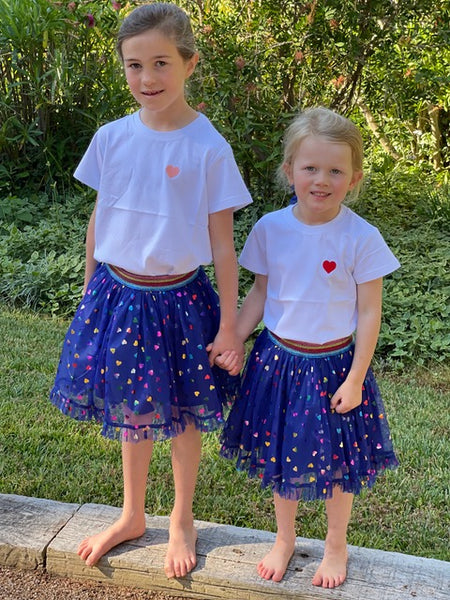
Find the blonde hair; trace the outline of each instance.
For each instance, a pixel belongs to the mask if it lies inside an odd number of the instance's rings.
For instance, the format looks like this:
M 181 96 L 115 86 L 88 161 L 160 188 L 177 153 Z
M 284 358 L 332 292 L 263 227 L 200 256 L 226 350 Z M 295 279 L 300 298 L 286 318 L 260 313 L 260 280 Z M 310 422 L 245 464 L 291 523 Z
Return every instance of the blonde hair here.
M 182 58 L 187 61 L 196 53 L 196 48 L 195 41 L 189 17 L 183 10 L 174 4 L 162 2 L 155 2 L 140 6 L 136 8 L 126 17 L 122 23 L 118 33 L 116 47 L 121 59 L 123 62 L 122 45 L 125 40 L 145 32 L 149 30 L 156 29 L 160 31 L 174 42 Z
M 346 143 L 350 146 L 352 157 L 352 167 L 354 171 L 363 171 L 363 143 L 361 134 L 357 126 L 349 119 L 325 107 L 313 107 L 301 112 L 292 122 L 286 131 L 283 141 L 283 161 L 278 170 L 278 177 L 286 185 L 287 179 L 283 166 L 291 164 L 298 149 L 304 139 L 310 136 L 319 136 L 334 142 Z M 361 181 L 352 190 L 351 196 L 356 197 L 360 191 Z

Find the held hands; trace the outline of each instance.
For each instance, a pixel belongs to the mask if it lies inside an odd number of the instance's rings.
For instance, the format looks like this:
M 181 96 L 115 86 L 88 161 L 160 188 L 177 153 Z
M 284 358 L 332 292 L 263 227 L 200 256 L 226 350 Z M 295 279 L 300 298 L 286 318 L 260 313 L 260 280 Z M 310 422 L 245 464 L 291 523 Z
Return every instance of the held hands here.
M 362 401 L 362 384 L 359 382 L 355 382 L 347 378 L 341 386 L 337 390 L 331 399 L 330 403 L 330 407 L 340 414 L 346 413 L 359 406 Z
M 221 332 L 219 332 L 213 342 L 208 345 L 206 349 L 209 354 L 209 361 L 211 366 L 216 365 L 228 371 L 230 375 L 238 375 L 243 366 L 245 353 L 244 344 L 238 340 L 236 336 L 229 333 Z
M 239 356 L 234 350 L 228 350 L 223 353 L 219 355 L 215 358 L 215 364 L 223 369 L 227 370 L 230 375 L 238 375 L 241 370 L 243 366 L 244 358 Z

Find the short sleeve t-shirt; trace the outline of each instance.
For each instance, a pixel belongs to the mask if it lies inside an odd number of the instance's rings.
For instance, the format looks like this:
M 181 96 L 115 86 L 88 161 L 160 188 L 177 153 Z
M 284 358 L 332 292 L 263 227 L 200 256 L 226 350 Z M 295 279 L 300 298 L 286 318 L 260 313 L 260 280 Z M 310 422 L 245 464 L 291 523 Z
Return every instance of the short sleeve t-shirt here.
M 251 198 L 237 166 L 230 146 L 204 115 L 198 114 L 197 118 L 182 129 L 165 132 L 155 131 L 142 124 L 139 111 L 100 127 L 96 133 L 75 172 L 75 177 L 98 192 L 95 233 L 94 259 L 115 265 L 135 273 L 149 275 L 182 274 L 212 261 L 212 255 L 208 226 L 209 214 L 227 209 L 238 209 L 250 203 Z
M 355 331 L 357 320 L 357 285 L 385 276 L 398 268 L 400 264 L 387 245 L 377 229 L 345 206 L 341 206 L 340 212 L 336 218 L 326 224 L 311 226 L 303 224 L 293 215 L 293 206 L 267 214 L 258 221 L 250 233 L 239 259 L 241 265 L 252 272 L 268 276 L 267 294 L 264 310 L 263 321 L 267 328 L 282 338 L 320 344 L 350 335 Z

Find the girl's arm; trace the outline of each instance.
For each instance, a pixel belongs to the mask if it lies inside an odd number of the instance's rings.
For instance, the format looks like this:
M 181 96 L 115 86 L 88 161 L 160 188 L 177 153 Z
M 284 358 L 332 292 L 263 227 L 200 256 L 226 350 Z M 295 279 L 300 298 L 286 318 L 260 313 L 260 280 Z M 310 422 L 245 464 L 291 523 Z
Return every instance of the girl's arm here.
M 238 314 L 237 332 L 240 339 L 245 342 L 250 335 L 261 321 L 263 316 L 265 302 L 267 294 L 267 285 L 268 277 L 265 275 L 256 274 L 254 282 L 246 297 L 243 302 Z
M 351 368 L 345 381 L 338 389 L 331 400 L 330 406 L 340 413 L 345 413 L 360 405 L 362 400 L 362 386 L 376 347 L 381 323 L 382 291 L 382 278 L 380 278 L 357 286 L 357 302 L 358 318 L 356 334 L 354 355 Z
M 83 295 L 86 293 L 88 284 L 97 266 L 97 262 L 94 258 L 95 240 L 95 221 L 97 201 L 92 212 L 89 222 L 87 230 L 86 239 L 86 251 L 85 274 L 84 280 Z
M 209 231 L 217 285 L 220 302 L 220 322 L 219 329 L 213 342 L 208 346 L 210 365 L 214 364 L 216 357 L 229 350 L 234 350 L 243 362 L 244 347 L 242 342 L 238 339 L 236 330 L 237 318 L 238 278 L 238 269 L 233 236 L 233 209 L 226 209 L 209 215 Z

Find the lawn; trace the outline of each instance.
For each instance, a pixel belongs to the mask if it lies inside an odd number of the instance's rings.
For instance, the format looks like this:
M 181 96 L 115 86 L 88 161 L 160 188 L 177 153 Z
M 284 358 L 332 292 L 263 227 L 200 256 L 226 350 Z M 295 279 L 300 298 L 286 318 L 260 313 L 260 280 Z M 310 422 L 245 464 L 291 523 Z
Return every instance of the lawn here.
M 1 375 L 0 410 L 0 492 L 78 503 L 94 502 L 118 506 L 122 503 L 122 486 L 120 444 L 101 438 L 97 424 L 73 422 L 59 413 L 47 400 L 67 322 L 0 306 L 0 353 Z M 408 367 L 403 371 L 382 369 L 375 366 L 387 409 L 396 449 L 401 465 L 399 469 L 380 478 L 373 490 L 356 499 L 349 534 L 351 544 L 450 561 L 449 533 L 450 529 L 449 505 L 450 465 L 450 367 L 441 365 L 434 367 Z M 257 483 L 236 472 L 232 464 L 219 457 L 217 435 L 210 434 L 204 437 L 203 455 L 194 508 L 197 519 L 274 531 L 275 525 L 271 494 L 260 490 Z M 169 442 L 157 443 L 149 475 L 146 511 L 151 514 L 169 515 L 173 498 Z M 326 527 L 323 503 L 304 503 L 299 505 L 297 535 L 323 539 Z

